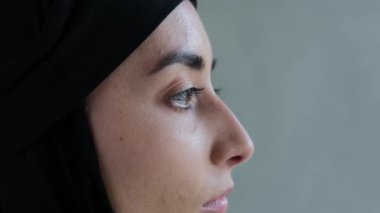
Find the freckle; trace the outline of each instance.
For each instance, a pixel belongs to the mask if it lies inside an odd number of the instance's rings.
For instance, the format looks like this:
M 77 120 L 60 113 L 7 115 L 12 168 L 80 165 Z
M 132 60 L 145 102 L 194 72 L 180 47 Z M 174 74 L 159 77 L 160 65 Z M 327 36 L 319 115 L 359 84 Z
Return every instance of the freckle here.
M 119 138 L 121 142 L 122 141 L 125 139 L 122 137 Z

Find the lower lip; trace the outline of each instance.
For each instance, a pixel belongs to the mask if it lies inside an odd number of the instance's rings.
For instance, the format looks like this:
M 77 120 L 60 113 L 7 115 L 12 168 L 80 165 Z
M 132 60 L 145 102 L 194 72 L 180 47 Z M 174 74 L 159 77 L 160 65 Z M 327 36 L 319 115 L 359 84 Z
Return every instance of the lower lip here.
M 228 208 L 228 200 L 226 196 L 221 196 L 220 198 L 216 199 L 205 204 L 204 204 L 202 208 L 207 212 L 218 213 L 226 213 Z

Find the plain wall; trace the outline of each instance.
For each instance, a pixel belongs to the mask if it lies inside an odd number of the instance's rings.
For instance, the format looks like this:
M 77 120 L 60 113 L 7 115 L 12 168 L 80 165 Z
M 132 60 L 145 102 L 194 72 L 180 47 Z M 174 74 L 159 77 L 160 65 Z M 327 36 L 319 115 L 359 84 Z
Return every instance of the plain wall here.
M 222 88 L 221 96 L 238 117 L 254 140 L 256 151 L 251 161 L 235 170 L 234 175 L 236 188 L 230 199 L 230 213 L 380 213 L 380 207 L 380 54 L 380 0 L 204 0 L 200 0 L 198 8 L 210 37 L 218 64 L 213 74 L 214 86 Z

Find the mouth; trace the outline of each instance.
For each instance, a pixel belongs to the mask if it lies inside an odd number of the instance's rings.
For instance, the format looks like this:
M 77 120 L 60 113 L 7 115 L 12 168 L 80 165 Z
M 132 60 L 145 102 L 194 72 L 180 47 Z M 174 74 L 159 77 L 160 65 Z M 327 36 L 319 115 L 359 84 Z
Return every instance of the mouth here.
M 228 208 L 228 197 L 227 199 L 228 194 L 232 192 L 233 191 L 233 187 L 229 187 L 229 188 L 219 195 L 202 205 L 202 209 L 206 212 L 215 213 L 226 213 Z

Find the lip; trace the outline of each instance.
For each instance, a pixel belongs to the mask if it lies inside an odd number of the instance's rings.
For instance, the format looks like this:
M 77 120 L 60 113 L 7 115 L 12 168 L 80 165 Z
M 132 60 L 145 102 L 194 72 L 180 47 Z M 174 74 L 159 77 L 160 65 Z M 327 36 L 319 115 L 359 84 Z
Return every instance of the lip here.
M 201 206 L 204 212 L 217 213 L 226 213 L 228 209 L 228 200 L 227 196 L 233 191 L 233 185 L 226 190 L 224 192 L 213 198 Z

